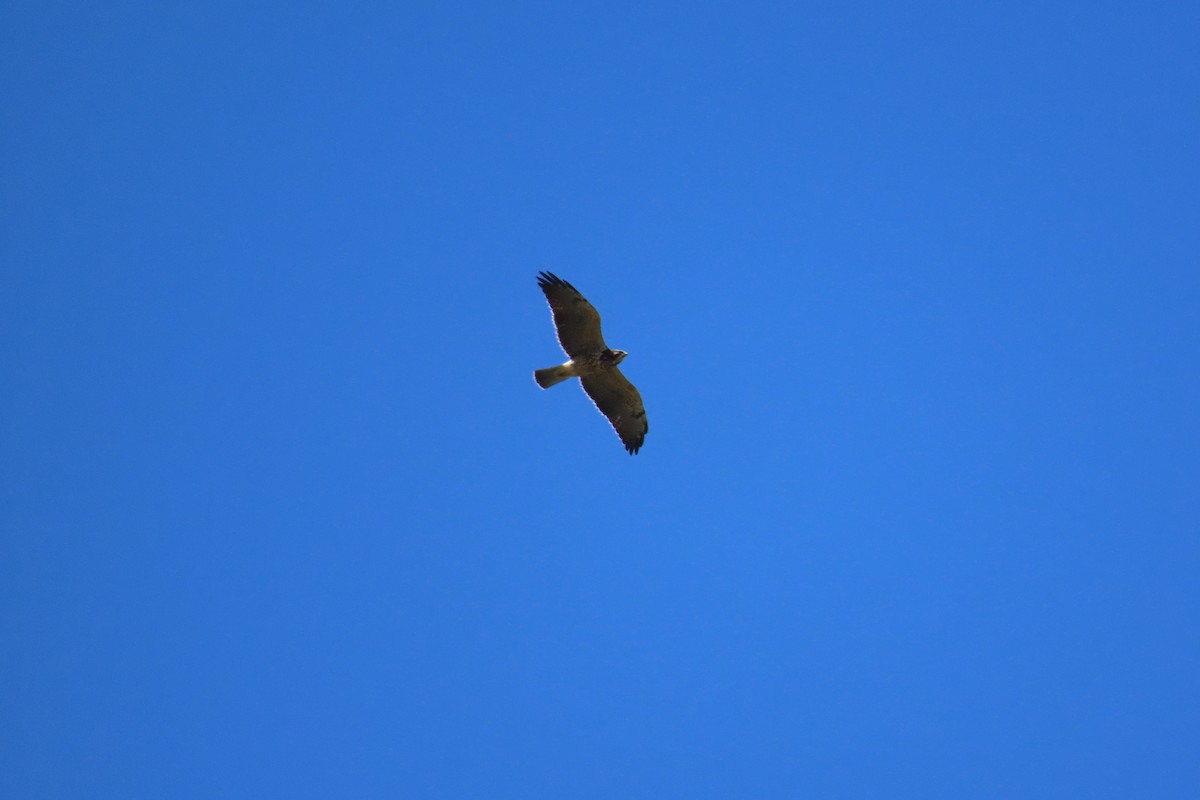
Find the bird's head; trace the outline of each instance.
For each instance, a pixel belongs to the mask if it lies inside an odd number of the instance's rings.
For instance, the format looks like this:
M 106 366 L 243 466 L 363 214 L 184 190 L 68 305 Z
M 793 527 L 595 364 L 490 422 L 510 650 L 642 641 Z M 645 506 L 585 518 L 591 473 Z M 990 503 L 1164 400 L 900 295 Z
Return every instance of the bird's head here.
M 612 363 L 614 366 L 620 363 L 628 354 L 626 351 L 620 350 L 610 350 Z

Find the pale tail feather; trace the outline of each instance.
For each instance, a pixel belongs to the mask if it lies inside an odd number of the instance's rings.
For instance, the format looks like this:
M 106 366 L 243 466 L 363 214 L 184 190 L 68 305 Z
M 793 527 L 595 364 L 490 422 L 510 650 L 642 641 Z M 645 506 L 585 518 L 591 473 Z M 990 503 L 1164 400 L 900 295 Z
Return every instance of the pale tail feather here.
M 534 374 L 535 380 L 541 388 L 546 389 L 569 378 L 574 377 L 574 373 L 564 365 L 535 370 Z

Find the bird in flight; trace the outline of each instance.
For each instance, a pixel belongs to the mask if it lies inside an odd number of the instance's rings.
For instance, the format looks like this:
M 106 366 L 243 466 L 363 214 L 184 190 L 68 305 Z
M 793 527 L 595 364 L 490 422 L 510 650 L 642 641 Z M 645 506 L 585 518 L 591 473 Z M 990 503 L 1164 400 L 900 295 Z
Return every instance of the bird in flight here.
M 552 273 L 539 272 L 538 281 L 551 309 L 559 343 L 570 359 L 561 365 L 537 370 L 533 374 L 539 386 L 545 389 L 569 378 L 579 377 L 583 389 L 612 425 L 629 453 L 636 454 L 642 445 L 649 426 L 640 393 L 616 366 L 628 355 L 625 351 L 609 349 L 602 338 L 600 315 L 575 287 Z

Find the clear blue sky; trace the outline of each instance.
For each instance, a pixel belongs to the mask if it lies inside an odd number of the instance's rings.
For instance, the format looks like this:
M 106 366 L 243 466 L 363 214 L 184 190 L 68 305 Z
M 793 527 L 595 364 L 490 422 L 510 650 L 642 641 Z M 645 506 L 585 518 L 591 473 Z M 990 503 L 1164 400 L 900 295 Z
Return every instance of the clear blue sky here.
M 9 2 L 0 29 L 0 282 L 0 795 L 6 798 L 1200 798 L 1200 12 L 1195 3 L 193 3 L 189 4 Z M 640 455 L 630 457 L 575 384 L 539 391 L 530 373 L 562 360 L 534 274 L 557 272 L 592 299 L 646 402 L 652 428 Z

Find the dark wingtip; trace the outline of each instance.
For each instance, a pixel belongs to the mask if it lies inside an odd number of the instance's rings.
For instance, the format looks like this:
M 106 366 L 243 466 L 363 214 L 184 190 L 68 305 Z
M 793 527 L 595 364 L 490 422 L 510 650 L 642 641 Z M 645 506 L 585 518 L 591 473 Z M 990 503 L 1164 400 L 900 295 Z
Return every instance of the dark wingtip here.
M 537 276 L 538 286 L 544 290 L 554 286 L 563 286 L 577 293 L 578 295 L 578 290 L 572 285 L 551 272 L 544 271 L 540 271 Z
M 626 445 L 626 448 L 631 455 L 637 454 L 643 445 L 649 429 L 648 421 L 646 421 L 646 413 L 644 409 L 639 413 L 634 415 L 634 419 L 642 419 L 644 424 L 644 428 L 639 439 L 636 443 Z

